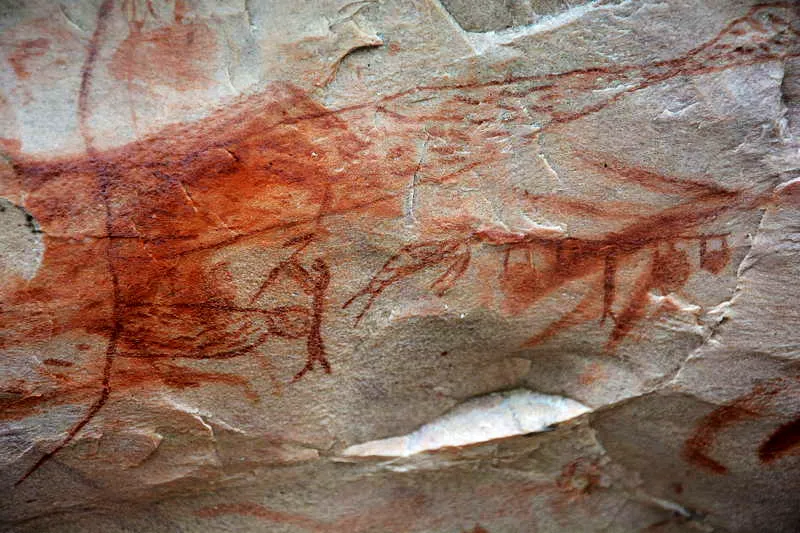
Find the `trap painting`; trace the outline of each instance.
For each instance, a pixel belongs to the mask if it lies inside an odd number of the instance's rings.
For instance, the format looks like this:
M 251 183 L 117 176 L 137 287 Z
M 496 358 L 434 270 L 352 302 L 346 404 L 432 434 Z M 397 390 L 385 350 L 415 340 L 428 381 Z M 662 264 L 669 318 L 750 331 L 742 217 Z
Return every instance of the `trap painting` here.
M 544 205 L 578 219 L 615 221 L 618 229 L 579 237 L 541 227 L 513 229 L 487 221 L 477 212 L 430 218 L 418 200 L 464 181 L 492 175 L 514 154 L 502 148 L 504 140 L 534 144 L 539 136 L 606 109 L 632 93 L 672 79 L 699 76 L 787 58 L 798 34 L 784 5 L 759 6 L 727 26 L 715 38 L 673 60 L 541 75 L 424 86 L 336 110 L 320 106 L 301 88 L 281 82 L 192 124 L 173 126 L 122 147 L 99 150 L 89 128 L 89 101 L 97 53 L 113 2 L 103 3 L 84 66 L 78 108 L 85 155 L 36 159 L 11 151 L 0 194 L 21 199 L 41 227 L 47 253 L 33 280 L 7 279 L 2 290 L 2 348 L 36 350 L 52 339 L 75 339 L 73 350 L 91 355 L 79 365 L 48 352 L 37 370 L 50 387 L 21 379 L 8 386 L 3 401 L 3 420 L 21 419 L 58 404 L 85 405 L 85 414 L 21 476 L 23 481 L 71 442 L 115 395 L 161 387 L 192 388 L 214 383 L 240 387 L 245 397 L 258 400 L 256 389 L 241 375 L 191 366 L 195 362 L 250 358 L 261 364 L 276 393 L 314 374 L 336 380 L 336 359 L 328 349 L 332 316 L 361 329 L 377 304 L 406 287 L 423 284 L 438 298 L 460 291 L 479 290 L 475 269 L 491 275 L 500 295 L 495 312 L 516 315 L 536 312 L 538 303 L 579 281 L 589 286 L 582 300 L 531 334 L 520 350 L 541 343 L 578 324 L 593 323 L 607 334 L 603 350 L 610 358 L 640 324 L 679 307 L 672 295 L 691 300 L 685 289 L 693 274 L 716 275 L 733 268 L 731 236 L 718 222 L 760 209 L 771 201 L 761 190 L 723 188 L 713 178 L 673 176 L 623 162 L 605 153 L 574 153 L 576 166 L 625 187 L 669 197 L 664 207 L 639 205 L 627 213 L 614 202 L 560 197 L 551 193 L 511 189 L 514 202 L 531 209 Z M 379 225 L 413 237 L 385 254 L 372 273 L 344 274 L 338 265 L 359 252 L 363 233 Z M 287 376 L 275 371 L 274 349 L 279 345 L 301 356 Z M 794 433 L 792 427 L 778 431 L 761 454 L 768 459 L 780 452 Z M 701 446 L 689 444 L 690 461 L 705 456 Z M 239 257 L 250 257 L 246 269 L 239 268 Z M 512 125 L 528 126 L 521 137 Z

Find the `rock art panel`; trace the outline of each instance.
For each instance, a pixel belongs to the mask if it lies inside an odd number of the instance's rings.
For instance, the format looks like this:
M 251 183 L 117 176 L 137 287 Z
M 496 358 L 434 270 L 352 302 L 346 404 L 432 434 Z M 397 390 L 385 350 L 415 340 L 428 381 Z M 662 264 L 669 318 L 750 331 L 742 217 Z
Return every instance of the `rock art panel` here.
M 0 479 L 10 497 L 0 506 L 3 526 L 15 530 L 161 530 L 175 528 L 311 531 L 747 531 L 762 523 L 772 531 L 792 531 L 798 448 L 796 261 L 798 154 L 795 81 L 800 43 L 800 12 L 792 2 L 515 2 L 413 1 L 313 3 L 104 0 L 98 3 L 28 3 L 3 7 L 0 193 L 0 348 L 4 362 L 0 382 Z M 756 485 L 775 498 L 754 505 L 741 487 Z M 106 515 L 111 504 L 126 509 L 118 518 Z

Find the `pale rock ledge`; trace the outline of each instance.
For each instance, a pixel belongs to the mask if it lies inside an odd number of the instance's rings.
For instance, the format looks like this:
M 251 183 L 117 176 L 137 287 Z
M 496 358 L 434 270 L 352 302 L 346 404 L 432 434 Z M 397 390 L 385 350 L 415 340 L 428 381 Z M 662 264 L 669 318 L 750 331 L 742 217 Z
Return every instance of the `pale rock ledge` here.
M 555 424 L 572 419 L 591 411 L 588 407 L 572 399 L 554 395 L 546 395 L 523 389 L 516 389 L 511 391 L 495 393 L 470 399 L 433 421 L 406 435 L 370 441 L 348 447 L 341 454 L 347 457 L 407 457 L 423 452 L 449 447 L 465 446 L 497 439 L 548 430 Z

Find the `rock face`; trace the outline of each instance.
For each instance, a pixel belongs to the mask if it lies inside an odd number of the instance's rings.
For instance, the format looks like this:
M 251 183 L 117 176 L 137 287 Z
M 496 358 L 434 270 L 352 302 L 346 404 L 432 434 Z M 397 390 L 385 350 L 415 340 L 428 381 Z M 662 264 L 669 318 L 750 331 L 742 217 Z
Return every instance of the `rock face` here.
M 450 0 L 318 1 L 100 0 L 71 2 L 2 2 L 0 90 L 0 352 L 0 524 L 8 531 L 520 532 L 639 531 L 797 532 L 800 527 L 800 10 L 796 3 L 719 0 L 480 1 Z

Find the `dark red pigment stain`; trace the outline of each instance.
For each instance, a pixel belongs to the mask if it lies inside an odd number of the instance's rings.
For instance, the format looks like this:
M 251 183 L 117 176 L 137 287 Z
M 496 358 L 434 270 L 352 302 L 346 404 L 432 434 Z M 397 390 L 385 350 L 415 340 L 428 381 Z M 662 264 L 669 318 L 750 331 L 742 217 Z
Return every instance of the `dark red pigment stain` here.
M 364 149 L 365 143 L 349 133 L 345 124 L 310 101 L 303 93 L 289 86 L 276 86 L 268 95 L 233 114 L 216 117 L 202 125 L 172 129 L 125 147 L 104 152 L 90 149 L 86 157 L 43 162 L 20 159 L 13 162 L 21 190 L 27 191 L 26 205 L 44 228 L 47 253 L 37 278 L 4 297 L 9 310 L 0 317 L 0 325 L 12 333 L 3 339 L 3 345 L 24 344 L 76 329 L 108 338 L 101 380 L 94 393 L 82 383 L 55 395 L 39 395 L 11 400 L 4 407 L 4 418 L 25 417 L 45 401 L 74 402 L 97 394 L 84 418 L 68 432 L 67 439 L 33 465 L 26 477 L 70 442 L 107 402 L 111 392 L 153 383 L 183 388 L 212 382 L 244 386 L 249 397 L 254 394 L 240 377 L 218 373 L 206 373 L 170 364 L 174 360 L 218 360 L 257 354 L 258 348 L 276 337 L 305 342 L 306 364 L 294 375 L 294 382 L 317 367 L 331 373 L 322 334 L 326 295 L 332 278 L 327 259 L 308 251 L 325 236 L 324 217 L 357 209 L 381 216 L 381 204 L 394 196 L 370 179 L 344 181 L 333 169 L 347 167 L 347 160 Z M 226 263 L 215 258 L 216 253 L 243 247 L 271 250 L 285 258 L 264 270 L 262 284 L 249 296 L 240 294 Z M 298 295 L 294 304 L 270 306 L 275 291 L 288 283 Z M 297 125 L 279 125 L 294 115 L 306 117 Z M 115 361 L 129 359 L 124 372 L 115 373 Z M 313 143 L 315 138 L 329 139 L 329 144 Z
M 349 131 L 345 123 L 290 85 L 273 85 L 263 94 L 229 108 L 197 124 L 173 127 L 124 147 L 102 151 L 95 148 L 89 122 L 94 65 L 114 4 L 107 0 L 101 6 L 82 71 L 78 108 L 80 130 L 88 150 L 85 156 L 40 161 L 17 156 L 12 163 L 15 175 L 4 188 L 26 194 L 26 206 L 42 225 L 47 252 L 38 276 L 26 285 L 3 288 L 2 345 L 26 345 L 74 330 L 107 338 L 105 354 L 96 385 L 77 382 L 53 393 L 14 395 L 4 401 L 2 418 L 15 419 L 37 411 L 46 402 L 87 402 L 90 407 L 59 444 L 42 456 L 18 481 L 24 480 L 71 442 L 107 403 L 112 392 L 161 384 L 182 389 L 215 382 L 244 388 L 248 398 L 258 399 L 246 380 L 237 376 L 191 369 L 173 363 L 180 360 L 217 360 L 252 355 L 273 337 L 304 342 L 307 358 L 294 377 L 295 382 L 317 367 L 331 373 L 322 335 L 326 295 L 332 278 L 327 259 L 308 250 L 325 235 L 324 220 L 328 215 L 363 209 L 375 216 L 396 211 L 381 206 L 396 195 L 385 191 L 387 174 L 361 172 L 350 178 L 351 161 L 368 145 Z M 240 294 L 225 262 L 214 257 L 218 252 L 247 247 L 273 250 L 285 257 L 275 266 L 266 266 L 260 288 L 250 296 Z M 281 283 L 293 285 L 297 303 L 280 306 L 268 304 Z M 67 366 L 62 361 L 48 360 L 47 365 Z
M 786 51 L 799 31 L 772 11 L 769 23 L 755 19 L 764 5 L 731 22 L 717 37 L 678 58 L 645 65 L 594 68 L 560 73 L 416 88 L 341 109 L 324 109 L 295 87 L 280 84 L 194 124 L 172 127 L 120 148 L 98 151 L 90 127 L 93 72 L 115 2 L 106 0 L 101 4 L 82 70 L 78 104 L 80 131 L 87 149 L 83 156 L 40 161 L 20 156 L 11 157 L 15 175 L 5 188 L 26 195 L 26 207 L 42 225 L 47 252 L 41 270 L 29 284 L 3 287 L 2 346 L 22 346 L 74 331 L 107 339 L 97 383 L 76 382 L 54 393 L 27 392 L 4 402 L 2 418 L 15 419 L 34 413 L 47 402 L 89 404 L 86 413 L 58 445 L 41 457 L 19 481 L 38 469 L 70 442 L 116 393 L 150 384 L 185 388 L 213 382 L 244 387 L 247 395 L 254 394 L 239 376 L 190 369 L 176 364 L 181 360 L 217 360 L 259 355 L 258 348 L 274 338 L 303 342 L 307 361 L 294 375 L 294 382 L 316 368 L 331 372 L 323 338 L 327 293 L 332 283 L 330 259 L 316 246 L 327 238 L 325 223 L 328 216 L 358 211 L 374 217 L 398 217 L 397 203 L 411 174 L 424 173 L 420 184 L 449 182 L 500 157 L 488 142 L 482 161 L 468 160 L 459 148 L 505 134 L 499 130 L 477 138 L 469 126 L 489 124 L 493 119 L 472 108 L 507 110 L 509 119 L 529 121 L 529 112 L 542 113 L 543 130 L 579 119 L 608 107 L 627 94 L 678 76 L 691 76 L 793 57 Z M 343 306 L 366 300 L 354 319 L 359 322 L 377 298 L 392 285 L 428 269 L 441 269 L 430 289 L 441 296 L 468 270 L 473 246 L 492 246 L 503 252 L 509 307 L 529 305 L 568 281 L 598 274 L 599 304 L 590 296 L 540 337 L 594 316 L 615 325 L 607 346 L 612 350 L 644 316 L 649 290 L 669 291 L 684 284 L 692 268 L 683 245 L 698 243 L 701 269 L 720 271 L 728 262 L 726 235 L 704 235 L 697 227 L 719 214 L 753 206 L 741 193 L 609 162 L 608 173 L 648 187 L 673 191 L 686 197 L 686 202 L 641 220 L 620 231 L 593 239 L 555 238 L 495 231 L 471 231 L 467 236 L 408 244 L 391 256 L 369 283 Z M 395 121 L 401 145 L 370 153 L 370 143 L 351 132 L 341 114 L 370 109 Z M 221 253 L 244 247 L 269 250 L 282 260 L 265 266 L 258 289 L 243 295 Z M 619 266 L 641 252 L 650 258 L 627 301 L 616 311 Z M 452 143 L 424 164 L 407 145 L 417 139 L 420 125 L 433 121 L 428 132 Z M 139 46 L 153 46 L 161 34 L 138 35 L 137 46 L 118 52 L 127 62 L 118 73 L 128 79 L 133 73 Z M 407 113 L 404 106 L 429 94 L 445 98 L 439 112 L 429 116 Z M 509 258 L 518 253 L 548 255 L 552 266 L 522 272 Z M 285 282 L 293 286 L 297 301 L 281 306 L 270 305 L 267 296 Z M 198 27 L 166 31 L 164 39 L 193 40 Z M 740 33 L 760 42 L 759 47 L 735 46 Z M 576 110 L 573 103 L 595 93 L 599 99 Z M 609 97 L 601 90 L 612 83 L 627 87 Z M 575 204 L 582 214 L 599 208 L 594 205 Z M 183 12 L 176 9 L 176 21 L 181 25 Z M 775 10 L 792 6 L 772 3 Z
M 760 446 L 758 452 L 759 459 L 764 463 L 770 463 L 777 460 L 786 455 L 795 452 L 800 445 L 800 417 L 781 426 L 770 435 Z
M 114 78 L 125 82 L 131 125 L 137 131 L 139 118 L 135 101 L 157 99 L 159 95 L 156 86 L 166 86 L 179 91 L 207 88 L 213 82 L 217 50 L 217 34 L 206 24 L 196 19 L 192 22 L 184 22 L 187 6 L 183 0 L 176 1 L 174 5 L 173 18 L 167 21 L 155 11 L 150 0 L 143 6 L 136 0 L 122 0 L 120 8 L 128 26 L 128 35 L 117 47 L 108 65 L 109 71 Z
M 328 530 L 327 524 L 305 516 L 281 511 L 277 511 L 258 504 L 249 503 L 243 503 L 225 504 L 217 505 L 200 509 L 195 512 L 197 516 L 208 519 L 226 515 L 236 515 L 253 517 L 275 523 L 292 525 L 298 527 L 311 531 L 324 531 Z
M 145 32 L 141 30 L 141 24 L 132 24 L 131 34 L 118 48 L 112 60 L 111 73 L 115 78 L 128 81 L 129 85 L 134 80 L 145 80 L 152 84 L 169 86 L 179 90 L 186 90 L 202 88 L 212 82 L 213 73 L 209 72 L 209 57 L 214 55 L 216 46 L 216 37 L 207 25 L 199 23 L 173 25 Z
M 97 414 L 107 401 L 111 390 L 110 383 L 110 377 L 120 323 L 118 315 L 118 281 L 116 271 L 111 261 L 108 253 L 110 245 L 106 249 L 106 259 L 113 289 L 112 319 L 113 323 L 109 336 L 102 373 L 100 394 L 90 407 L 86 415 L 67 432 L 67 437 L 60 442 L 57 446 L 40 457 L 15 484 L 19 484 L 49 460 L 74 438 L 89 421 Z M 86 124 L 87 116 L 87 96 L 90 88 L 93 68 L 97 55 L 99 41 L 105 31 L 107 21 L 113 5 L 113 0 L 104 0 L 99 9 L 95 29 L 89 43 L 87 55 L 82 70 L 78 102 L 79 127 L 89 154 L 93 154 L 91 138 Z M 105 184 L 105 175 L 99 177 L 101 195 L 106 213 L 106 234 L 110 234 L 110 216 L 109 211 L 110 207 Z
M 745 408 L 751 399 L 746 398 L 717 409 L 703 419 L 701 425 L 685 443 L 682 454 L 685 460 L 709 472 L 716 474 L 728 474 L 728 468 L 720 462 L 709 455 L 718 434 L 727 428 L 732 426 L 741 421 L 757 418 L 758 414 Z
M 423 85 L 384 97 L 377 103 L 378 111 L 388 114 L 401 121 L 418 122 L 469 122 L 476 125 L 484 124 L 491 120 L 467 109 L 467 117 L 463 106 L 452 105 L 437 113 L 429 115 L 408 114 L 392 107 L 410 96 L 416 103 L 430 94 L 440 93 L 449 94 L 452 101 L 476 107 L 483 106 L 489 115 L 496 112 L 496 108 L 485 104 L 493 104 L 509 111 L 504 120 L 514 121 L 516 114 L 525 115 L 525 111 L 543 113 L 544 128 L 577 120 L 606 108 L 626 95 L 679 76 L 693 76 L 798 56 L 792 47 L 800 33 L 797 23 L 793 18 L 795 6 L 788 1 L 755 5 L 745 15 L 731 21 L 715 37 L 678 57 L 642 65 L 622 65 L 611 67 L 595 67 L 544 75 L 516 76 L 510 74 L 502 79 L 486 81 L 464 81 L 448 85 Z M 609 88 L 611 82 L 622 84 L 626 87 L 610 96 L 598 96 L 599 100 L 575 109 L 575 103 L 595 91 Z M 531 96 L 538 102 L 553 102 L 546 105 L 536 105 L 530 101 Z M 473 91 L 472 95 L 463 95 L 467 91 Z M 363 106 L 377 105 L 370 103 Z
M 48 358 L 43 361 L 43 364 L 51 366 L 68 367 L 74 366 L 72 362 L 66 361 L 56 359 Z
M 399 495 L 385 504 L 366 507 L 358 512 L 350 512 L 332 521 L 322 521 L 306 515 L 273 509 L 260 504 L 248 502 L 222 504 L 201 508 L 195 511 L 195 515 L 202 518 L 209 519 L 227 515 L 236 515 L 250 517 L 273 523 L 290 525 L 304 530 L 322 533 L 365 532 L 406 533 L 409 529 L 409 517 L 422 516 L 420 511 L 429 505 L 428 499 L 422 495 Z
M 513 313 L 525 309 L 573 280 L 597 277 L 597 287 L 584 301 L 529 341 L 528 345 L 537 344 L 565 329 L 595 317 L 602 323 L 608 319 L 615 323 L 606 348 L 612 351 L 646 315 L 649 295 L 654 290 L 666 295 L 683 287 L 695 269 L 704 266 L 703 261 L 708 255 L 708 243 L 713 242 L 720 250 L 727 249 L 727 235 L 708 235 L 698 231 L 700 225 L 721 215 L 753 208 L 754 200 L 737 191 L 731 191 L 638 169 L 626 168 L 615 162 L 613 168 L 629 180 L 633 175 L 642 186 L 669 187 L 671 191 L 687 199 L 676 206 L 640 219 L 625 228 L 594 239 L 551 237 L 494 230 L 475 231 L 463 238 L 419 243 L 405 246 L 388 259 L 367 285 L 344 304 L 345 309 L 363 296 L 364 302 L 356 318 L 357 324 L 380 295 L 392 285 L 425 270 L 436 269 L 442 273 L 429 285 L 432 291 L 441 296 L 466 273 L 474 246 L 487 245 L 499 249 L 503 255 L 502 285 L 506 295 L 506 304 Z M 618 298 L 616 279 L 618 265 L 643 257 L 646 264 L 621 310 L 615 313 L 612 309 Z M 699 266 L 693 267 L 687 252 L 677 245 L 698 248 Z M 521 254 L 524 261 L 512 262 L 511 257 Z M 721 259 L 714 264 L 721 270 Z M 598 293 L 598 303 L 594 304 L 594 295 Z
M 327 373 L 331 373 L 331 368 L 325 354 L 325 350 L 321 333 L 321 328 L 324 311 L 324 303 L 325 295 L 331 279 L 330 269 L 323 259 L 315 259 L 308 270 L 303 267 L 298 257 L 303 248 L 312 242 L 314 235 L 310 234 L 291 240 L 287 244 L 300 244 L 297 250 L 286 260 L 274 267 L 267 278 L 250 301 L 254 304 L 272 282 L 273 284 L 281 274 L 285 275 L 301 288 L 312 300 L 311 305 L 307 312 L 306 323 L 301 335 L 306 337 L 308 358 L 306 364 L 294 377 L 295 381 L 299 379 L 307 372 L 314 369 L 314 364 L 318 362 Z M 269 324 L 268 332 L 279 336 L 283 335 L 292 338 L 291 329 L 287 331 L 281 327 L 292 323 L 289 319 L 293 310 L 286 308 L 278 308 L 280 313 L 275 316 L 281 320 L 276 320 Z
M 347 308 L 364 295 L 368 300 L 356 317 L 356 325 L 360 321 L 380 294 L 392 284 L 431 267 L 445 266 L 444 272 L 435 280 L 431 283 L 430 288 L 437 294 L 441 296 L 463 275 L 469 264 L 470 258 L 469 241 L 449 240 L 445 241 L 417 243 L 405 246 L 386 261 L 381 269 L 372 279 L 366 287 L 357 293 L 346 302 L 343 307 Z
M 730 250 L 726 240 L 720 240 L 718 248 L 710 249 L 709 244 L 705 241 L 701 241 L 700 246 L 700 263 L 702 268 L 712 273 L 717 274 L 723 270 L 730 260 Z
M 467 236 L 407 244 L 391 256 L 362 289 L 343 305 L 346 309 L 363 300 L 355 321 L 357 325 L 385 290 L 406 279 L 430 270 L 441 273 L 428 288 L 439 296 L 449 290 L 467 271 L 474 246 L 496 246 L 504 253 L 502 281 L 508 311 L 520 312 L 573 280 L 588 279 L 597 286 L 574 308 L 528 341 L 528 345 L 535 345 L 566 329 L 593 319 L 614 324 L 605 348 L 611 353 L 647 315 L 652 290 L 664 295 L 682 288 L 698 268 L 718 274 L 730 263 L 728 234 L 703 234 L 700 226 L 720 216 L 754 208 L 769 199 L 748 197 L 746 191 L 727 190 L 715 185 L 625 165 L 600 154 L 580 154 L 578 160 L 613 179 L 684 199 L 682 203 L 654 214 L 645 215 L 621 230 L 591 239 L 548 237 L 480 230 L 467 231 Z M 789 13 L 771 11 L 793 8 L 789 3 L 755 5 L 744 17 L 733 20 L 715 37 L 682 56 L 644 66 L 601 67 L 557 74 L 507 78 L 495 81 L 419 87 L 411 91 L 416 102 L 428 95 L 444 98 L 441 112 L 422 116 L 405 112 L 404 101 L 410 93 L 400 93 L 382 98 L 378 111 L 407 124 L 486 123 L 499 106 L 508 111 L 505 120 L 523 122 L 530 112 L 539 112 L 543 131 L 577 120 L 608 107 L 626 94 L 678 76 L 698 75 L 798 55 L 789 51 L 800 33 Z M 443 130 L 433 132 L 452 141 L 429 165 L 415 169 L 426 176 L 420 183 L 445 183 L 481 166 L 483 162 L 467 161 L 455 148 L 470 141 L 468 137 Z M 581 216 L 625 220 L 618 205 L 556 198 L 558 210 Z M 630 83 L 628 88 L 575 111 L 574 102 L 601 87 L 608 87 L 608 79 Z M 621 303 L 616 279 L 620 267 L 646 263 L 625 301 Z M 512 255 L 521 253 L 526 260 L 511 262 Z M 541 202 L 542 196 L 528 196 L 532 203 Z M 498 157 L 487 153 L 487 165 Z M 547 105 L 531 106 L 532 98 Z M 689 250 L 698 258 L 696 263 L 690 259 Z M 757 47 L 740 37 L 759 43 Z M 502 137 L 500 130 L 492 135 Z
M 33 58 L 45 55 L 51 44 L 49 39 L 43 38 L 22 41 L 16 48 L 15 52 L 9 55 L 8 60 L 18 78 L 23 79 L 29 78 L 30 74 L 28 70 L 27 62 Z
M 589 497 L 595 492 L 607 485 L 601 463 L 595 459 L 582 457 L 564 465 L 559 476 L 555 481 L 556 492 L 550 500 L 550 504 L 556 516 L 567 515 L 569 510 L 576 502 Z
M 685 460 L 710 473 L 722 475 L 729 473 L 728 467 L 711 456 L 720 434 L 734 426 L 745 421 L 763 417 L 775 398 L 786 390 L 797 378 L 780 378 L 757 385 L 747 394 L 717 408 L 701 419 L 691 436 L 684 443 L 682 455 Z M 795 421 L 780 428 L 761 445 L 758 452 L 762 462 L 769 462 L 778 458 L 800 442 L 800 421 Z

